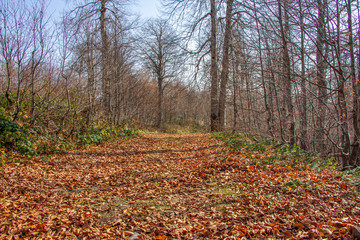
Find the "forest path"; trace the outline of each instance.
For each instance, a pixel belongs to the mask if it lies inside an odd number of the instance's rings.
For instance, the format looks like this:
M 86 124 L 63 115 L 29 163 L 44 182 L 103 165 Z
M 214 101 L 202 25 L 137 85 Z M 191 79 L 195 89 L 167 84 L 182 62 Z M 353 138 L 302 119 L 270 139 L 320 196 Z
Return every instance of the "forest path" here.
M 5 164 L 0 171 L 0 239 L 9 239 L 11 235 L 16 239 L 66 239 L 126 239 L 132 236 L 138 239 L 211 239 L 262 238 L 267 237 L 279 239 L 284 238 L 338 237 L 350 238 L 351 226 L 360 224 L 359 194 L 354 193 L 350 187 L 332 171 L 314 172 L 307 169 L 292 167 L 288 164 L 267 164 L 250 152 L 229 152 L 221 141 L 211 138 L 209 134 L 172 134 L 146 133 L 138 138 L 128 139 L 53 156 L 47 161 L 30 161 L 26 163 L 17 163 Z

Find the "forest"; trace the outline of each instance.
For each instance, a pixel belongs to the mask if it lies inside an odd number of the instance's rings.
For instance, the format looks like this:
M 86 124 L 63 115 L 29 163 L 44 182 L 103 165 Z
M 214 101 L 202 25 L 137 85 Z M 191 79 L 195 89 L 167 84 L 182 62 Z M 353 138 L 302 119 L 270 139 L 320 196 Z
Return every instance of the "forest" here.
M 359 21 L 358 1 L 323 0 L 311 1 L 204 1 L 163 1 L 162 15 L 156 19 L 142 19 L 130 12 L 131 1 L 102 0 L 96 1 L 74 1 L 69 10 L 63 12 L 62 19 L 52 19 L 45 0 L 13 1 L 2 0 L 0 41 L 1 55 L 1 80 L 1 129 L 25 128 L 33 138 L 40 135 L 53 141 L 57 138 L 70 139 L 108 126 L 135 125 L 141 128 L 155 128 L 167 131 L 176 131 L 172 125 L 188 125 L 195 131 L 228 131 L 271 138 L 291 145 L 296 144 L 304 150 L 335 158 L 343 168 L 353 167 L 359 164 L 360 145 L 359 96 Z M 19 148 L 31 148 L 29 141 L 24 141 Z M 15 137 L 2 135 L 2 141 L 9 141 Z
M 0 0 L 0 239 L 286 239 L 360 239 L 360 6 L 359 0 L 162 0 L 159 17 L 146 19 L 133 12 L 134 0 L 76 0 L 67 2 L 67 8 L 57 13 L 49 11 L 49 0 Z

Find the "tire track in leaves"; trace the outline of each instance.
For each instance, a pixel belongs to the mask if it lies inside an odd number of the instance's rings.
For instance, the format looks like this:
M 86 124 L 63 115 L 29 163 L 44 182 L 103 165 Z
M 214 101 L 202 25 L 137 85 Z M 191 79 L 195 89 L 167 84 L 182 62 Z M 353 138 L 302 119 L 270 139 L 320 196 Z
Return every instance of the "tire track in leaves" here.
M 127 239 L 132 236 L 138 239 L 282 239 L 336 238 L 351 239 L 351 227 L 360 225 L 359 190 L 346 184 L 335 171 L 329 170 L 318 173 L 290 166 L 286 162 L 280 165 L 259 165 L 251 152 L 230 152 L 224 149 L 222 142 L 210 138 L 209 134 L 170 134 L 148 133 L 138 138 L 119 141 L 51 157 L 46 161 L 29 161 L 21 164 L 11 163 L 2 166 L 0 173 L 0 239 Z

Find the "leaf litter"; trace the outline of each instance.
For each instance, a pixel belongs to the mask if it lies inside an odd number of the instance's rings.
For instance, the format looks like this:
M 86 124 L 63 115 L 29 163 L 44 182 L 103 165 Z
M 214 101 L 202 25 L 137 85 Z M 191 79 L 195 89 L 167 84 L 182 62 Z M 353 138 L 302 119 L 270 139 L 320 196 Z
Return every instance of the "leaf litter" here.
M 0 239 L 259 239 L 353 239 L 352 230 L 360 225 L 359 190 L 356 185 L 350 185 L 340 177 L 338 172 L 330 168 L 320 172 L 294 166 L 284 160 L 283 164 L 260 163 L 252 151 L 228 151 L 223 141 L 210 138 L 210 134 L 171 134 L 147 133 L 138 138 L 109 143 L 50 157 L 48 161 L 38 161 L 34 160 L 22 163 L 7 163 L 0 169 Z

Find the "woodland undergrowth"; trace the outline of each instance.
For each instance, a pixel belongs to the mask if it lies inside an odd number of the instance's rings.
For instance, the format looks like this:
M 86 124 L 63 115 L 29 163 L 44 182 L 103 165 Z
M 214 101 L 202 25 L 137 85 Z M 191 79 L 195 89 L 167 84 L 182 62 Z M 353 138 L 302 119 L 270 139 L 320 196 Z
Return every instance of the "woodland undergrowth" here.
M 97 124 L 93 126 L 76 129 L 70 129 L 66 131 L 46 132 L 40 127 L 30 127 L 26 124 L 20 125 L 4 118 L 0 120 L 0 142 L 1 146 L 0 151 L 0 165 L 10 161 L 19 162 L 23 159 L 32 158 L 36 157 L 46 159 L 46 155 L 57 153 L 64 153 L 67 151 L 90 146 L 92 144 L 99 144 L 124 138 L 135 137 L 138 133 L 136 126 L 129 126 L 128 124 L 124 124 L 116 126 L 107 126 L 104 124 Z

